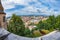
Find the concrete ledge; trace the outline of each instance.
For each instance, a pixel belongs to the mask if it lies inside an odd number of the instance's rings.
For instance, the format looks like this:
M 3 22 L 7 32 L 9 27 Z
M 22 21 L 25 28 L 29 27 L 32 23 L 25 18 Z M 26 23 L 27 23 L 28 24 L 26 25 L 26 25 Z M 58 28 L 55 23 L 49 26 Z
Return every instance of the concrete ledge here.
M 37 37 L 37 38 L 27 38 L 27 37 L 22 37 L 22 36 L 19 36 L 12 33 L 8 35 L 8 37 L 7 38 L 5 38 L 5 40 L 41 40 L 42 39 L 42 40 L 57 40 L 60 39 L 60 32 L 57 31 L 54 31 L 46 35 L 40 37 Z M 5 30 L 2 32 L 4 35 L 8 34 L 9 32 L 6 30 L 5 29 L 0 29 L 0 32 L 1 32 L 1 30 Z M 0 34 L 1 34 L 1 33 Z

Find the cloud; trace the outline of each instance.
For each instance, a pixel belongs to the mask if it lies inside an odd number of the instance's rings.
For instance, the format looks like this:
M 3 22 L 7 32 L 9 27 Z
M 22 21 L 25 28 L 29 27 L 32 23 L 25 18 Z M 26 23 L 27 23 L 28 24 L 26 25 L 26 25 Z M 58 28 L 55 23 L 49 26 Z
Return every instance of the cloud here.
M 5 0 L 2 0 L 2 2 L 4 9 L 10 9 L 15 7 L 13 2 Z
M 56 15 L 54 14 L 59 15 L 60 14 L 59 10 L 60 12 L 60 1 L 58 0 L 2 0 L 2 3 L 6 13 L 8 14 L 13 13 L 16 13 L 21 15 L 21 14 L 25 15 L 24 14 L 28 15 L 26 14 L 34 14 L 32 15 L 37 14 L 35 15 L 39 14 L 40 16 L 40 14 L 53 15 L 53 14 Z M 13 12 L 13 11 L 14 11 L 15 12 Z
M 29 3 L 31 3 L 35 2 L 36 4 L 37 0 L 2 0 L 3 7 L 6 9 L 10 9 L 14 7 L 16 6 L 14 5 L 22 5 L 29 6 Z

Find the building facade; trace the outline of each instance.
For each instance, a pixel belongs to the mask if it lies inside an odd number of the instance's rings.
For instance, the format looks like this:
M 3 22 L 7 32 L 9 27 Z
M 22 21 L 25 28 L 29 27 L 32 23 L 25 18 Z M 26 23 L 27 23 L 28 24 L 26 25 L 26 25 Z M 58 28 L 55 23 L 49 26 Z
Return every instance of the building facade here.
M 1 0 L 0 1 L 0 27 L 4 28 L 8 27 L 6 25 L 6 19 L 5 21 L 6 18 L 5 17 L 6 13 L 4 13 L 4 8 L 2 7 Z

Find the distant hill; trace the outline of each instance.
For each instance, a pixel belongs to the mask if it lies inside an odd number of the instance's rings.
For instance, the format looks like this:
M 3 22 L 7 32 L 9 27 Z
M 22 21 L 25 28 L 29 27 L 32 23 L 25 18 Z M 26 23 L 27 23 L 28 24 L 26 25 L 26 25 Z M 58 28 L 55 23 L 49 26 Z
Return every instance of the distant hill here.
M 48 17 L 50 15 L 17 15 L 20 16 L 41 16 Z M 5 18 L 7 18 L 7 19 L 11 18 L 11 16 Z

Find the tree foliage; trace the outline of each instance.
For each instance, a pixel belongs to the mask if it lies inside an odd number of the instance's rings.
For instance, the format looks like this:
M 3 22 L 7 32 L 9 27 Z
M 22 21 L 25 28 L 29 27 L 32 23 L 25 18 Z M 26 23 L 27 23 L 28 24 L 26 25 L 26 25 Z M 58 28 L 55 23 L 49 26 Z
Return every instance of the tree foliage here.
M 56 16 L 52 15 L 54 16 L 49 16 L 49 18 L 47 20 L 41 21 L 37 24 L 37 26 L 39 29 L 43 29 L 52 31 L 56 29 L 60 29 L 60 15 Z
M 60 30 L 60 15 L 56 16 L 56 18 L 53 14 L 53 16 L 48 16 L 50 17 L 46 20 L 42 21 L 42 20 L 37 24 L 36 25 L 38 27 L 36 27 L 31 30 L 29 28 L 25 28 L 24 22 L 22 21 L 21 17 L 14 14 L 13 14 L 10 20 L 7 28 L 8 30 L 9 31 L 13 33 L 21 36 L 30 37 L 38 37 L 44 34 L 46 34 L 57 29 L 58 30 Z M 36 24 L 31 23 L 33 24 L 29 24 L 31 25 L 35 25 Z
M 19 16 L 17 16 L 14 14 L 13 14 L 9 22 L 8 28 L 8 32 L 9 31 L 16 34 L 23 36 L 24 36 L 25 25 L 24 24 L 22 20 Z

